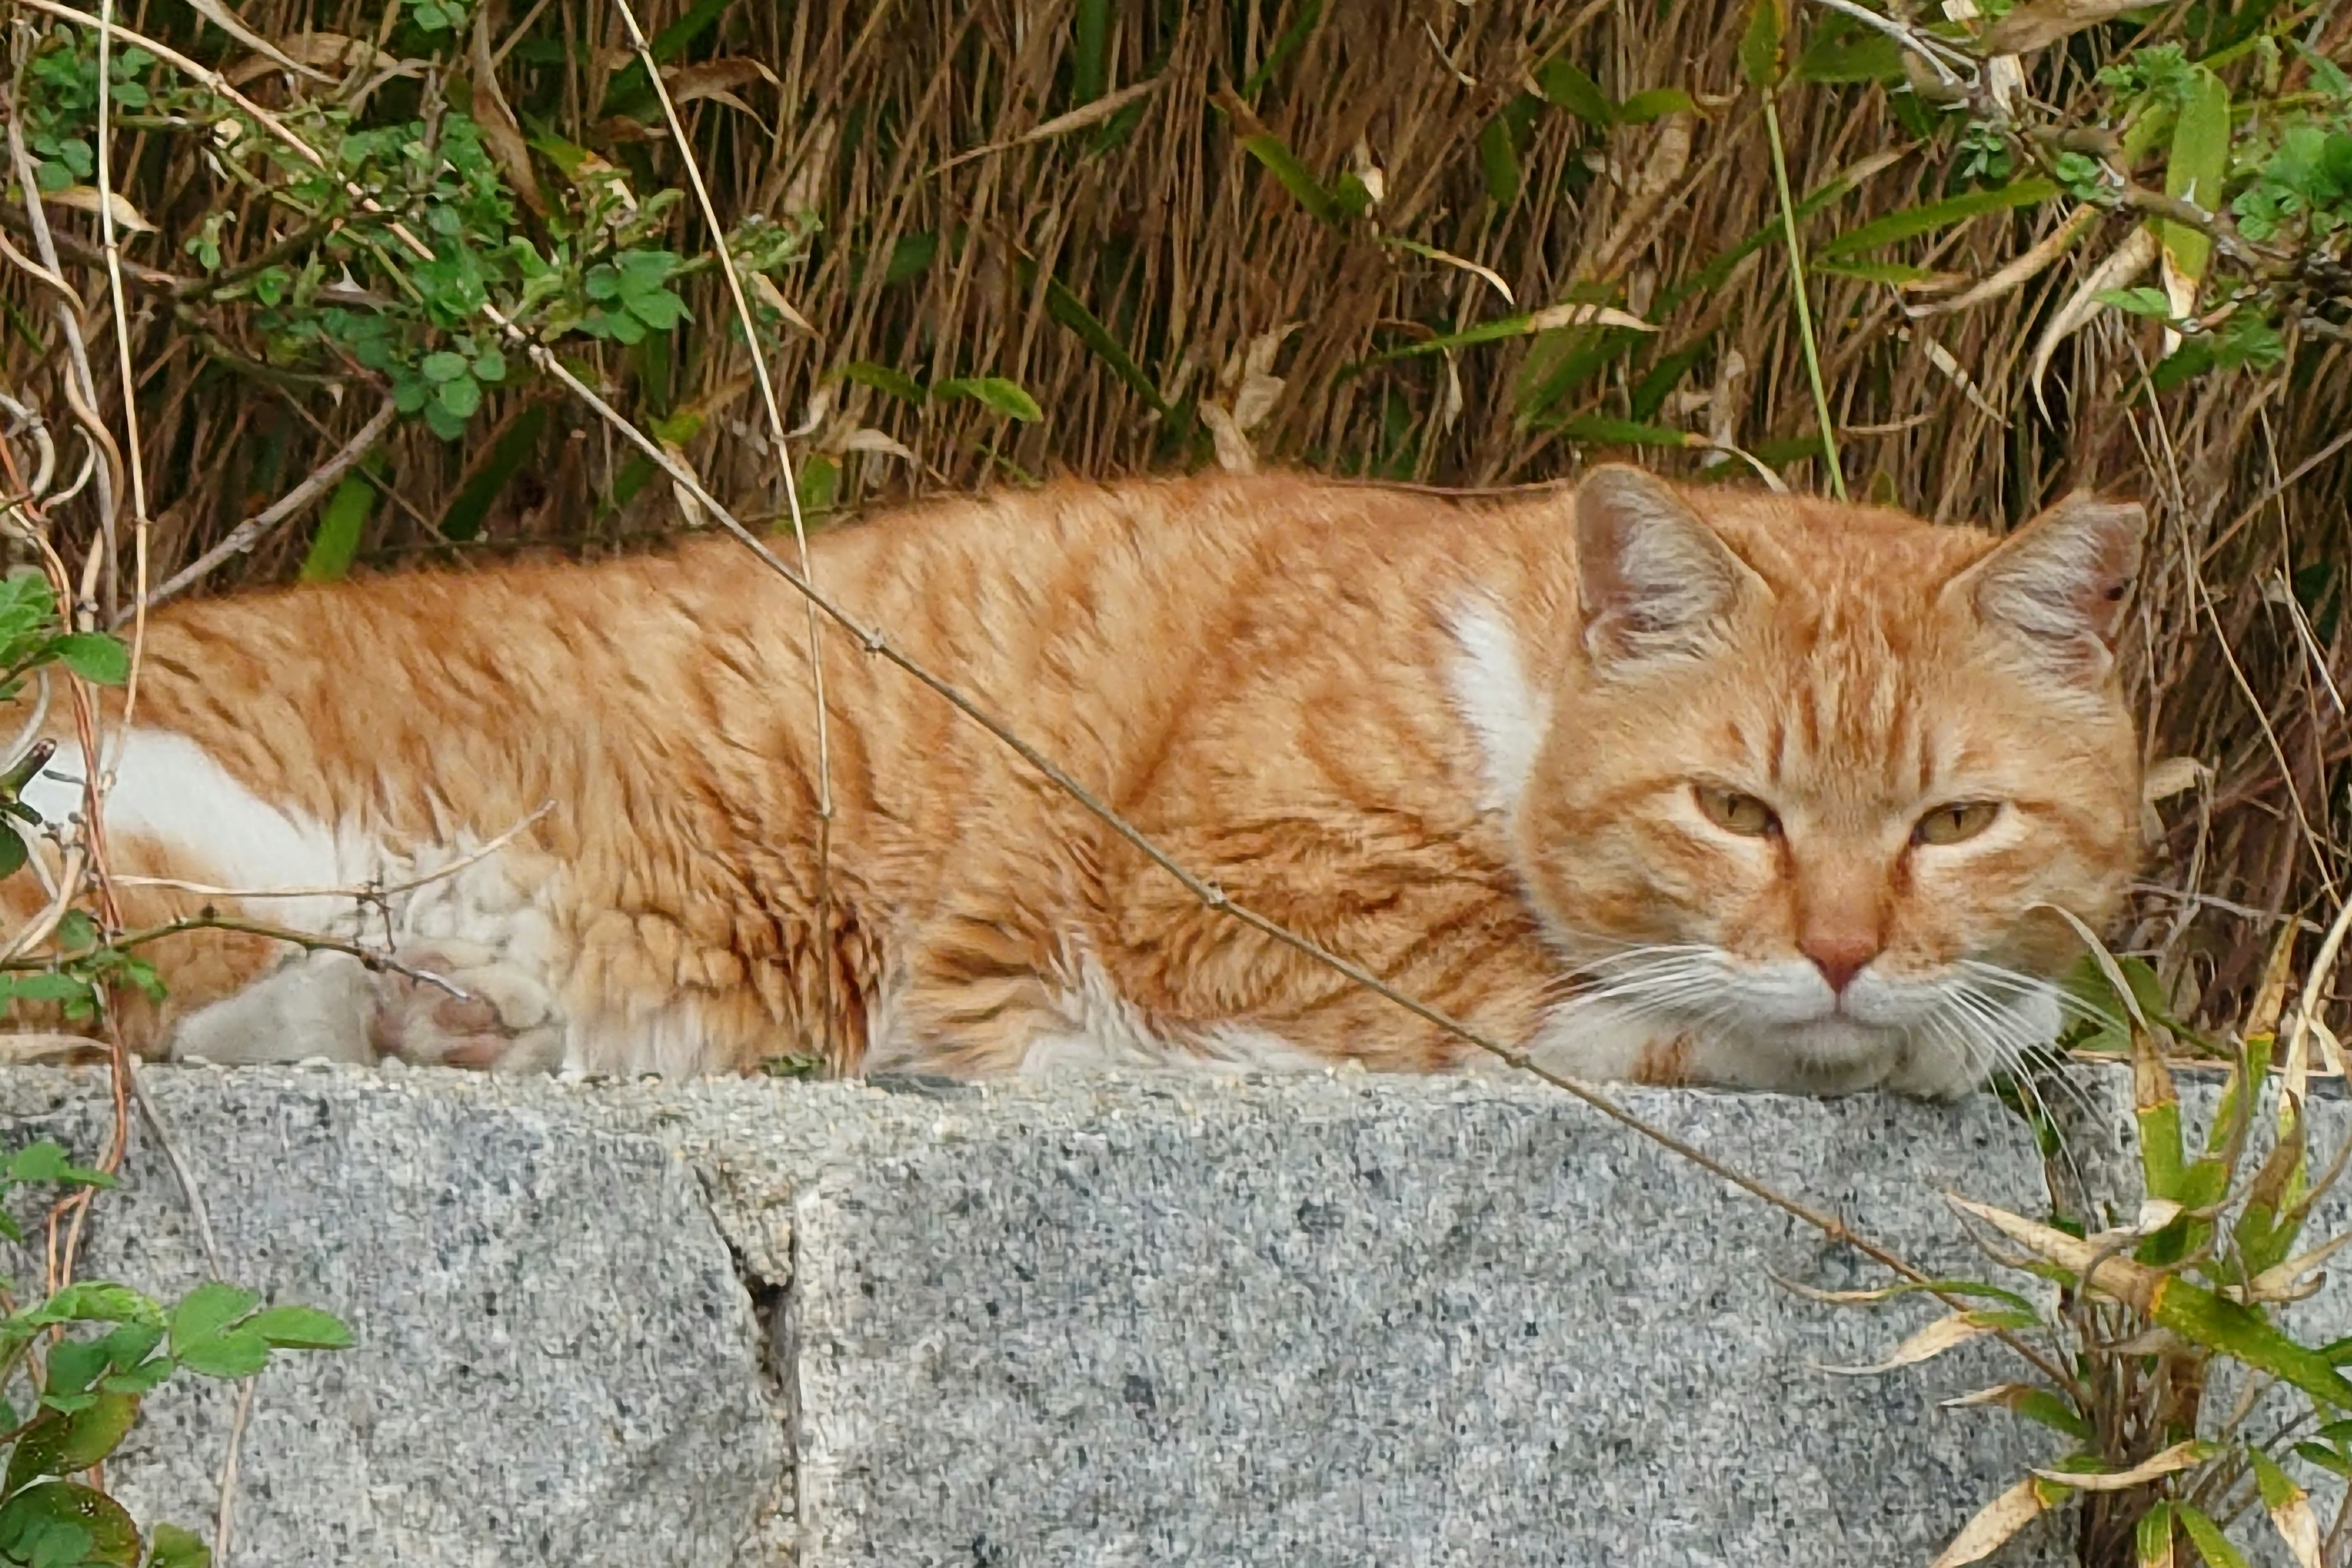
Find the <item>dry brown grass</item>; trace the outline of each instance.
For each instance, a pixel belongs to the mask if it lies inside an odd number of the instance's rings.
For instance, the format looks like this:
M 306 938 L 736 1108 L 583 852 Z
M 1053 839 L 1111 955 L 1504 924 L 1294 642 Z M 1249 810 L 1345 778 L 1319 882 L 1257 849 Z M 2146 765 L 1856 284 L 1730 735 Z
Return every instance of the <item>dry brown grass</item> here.
M 1744 5 L 1335 4 L 1290 51 L 1300 0 L 1237 6 L 886 0 L 872 5 L 729 5 L 683 58 L 765 66 L 705 75 L 739 100 L 680 95 L 722 214 L 815 212 L 824 232 L 778 281 L 814 331 L 787 333 L 772 363 L 793 417 L 828 388 L 814 442 L 841 465 L 843 502 L 918 489 L 1192 466 L 1216 460 L 1201 402 L 1230 407 L 1251 344 L 1272 344 L 1279 392 L 1248 437 L 1261 458 L 1453 486 L 1549 479 L 1601 454 L 1578 419 L 1644 420 L 1731 438 L 1802 487 L 1824 484 L 1759 103 L 1737 66 Z M 2212 765 L 2210 786 L 2175 797 L 2130 947 L 2157 952 L 2214 1018 L 2238 1008 L 2277 926 L 2351 880 L 2352 733 L 2325 685 L 2352 686 L 2352 618 L 2340 614 L 2352 544 L 2352 455 L 2333 444 L 2352 418 L 2345 343 L 2300 342 L 2285 374 L 2207 376 L 2149 404 L 2131 391 L 2158 346 L 2154 327 L 2108 312 L 2058 353 L 2042 410 L 2026 389 L 2026 356 L 2052 312 L 2136 221 L 2103 215 L 2065 258 L 2019 290 L 1975 309 L 1911 321 L 1895 289 L 1843 277 L 1809 278 L 1848 483 L 1940 519 L 2014 520 L 2071 484 L 2113 485 L 2147 497 L 2161 524 L 2134 646 L 2158 757 L 2185 753 Z M 131 326 L 162 581 L 324 463 L 381 405 L 366 378 L 269 372 L 250 303 L 174 298 L 151 275 Z M 547 387 L 499 393 L 463 444 L 397 426 L 360 560 L 371 565 L 532 545 L 603 549 L 676 525 L 664 485 L 615 494 L 644 473 L 604 426 Z M 583 366 L 640 420 L 708 414 L 688 450 L 743 515 L 778 514 L 783 500 L 721 283 L 709 272 L 690 281 L 691 323 L 642 349 L 590 344 Z M 1797 85 L 1780 101 L 1792 184 L 1801 195 L 1862 165 L 1868 175 L 1803 224 L 1809 244 L 1947 193 L 1950 140 L 1916 145 L 1881 85 Z M 517 110 L 629 170 L 640 195 L 683 183 L 676 148 L 601 107 L 628 53 L 618 12 L 594 0 L 551 0 L 496 73 Z M 160 132 L 119 141 L 117 184 L 161 231 L 131 241 L 131 261 L 194 278 L 182 242 L 224 205 L 226 268 L 258 258 L 288 227 Z M 1696 113 L 1602 132 L 1549 107 L 1526 121 L 1513 200 L 1495 200 L 1480 140 L 1540 61 L 1572 59 L 1614 98 L 1671 86 L 1696 100 Z M 1576 326 L 1396 360 L 1381 354 L 1515 310 L 1469 269 L 1384 242 L 1396 236 L 1493 268 L 1525 310 L 1584 297 L 1634 307 L 1656 333 Z M 1368 162 L 1384 188 L 1369 221 L 1321 222 L 1244 150 L 1229 106 L 1262 75 L 1252 112 L 1327 184 Z M 1948 227 L 1890 254 L 1938 272 L 1985 278 L 2054 230 L 2067 209 L 2053 203 Z M 987 374 L 1020 383 L 1046 417 L 1016 425 L 971 401 L 909 404 L 832 374 L 861 361 L 930 380 Z M 58 342 L 29 284 L 15 274 L 1 384 L 51 405 Z M 246 23 L 278 40 L 311 30 L 389 38 L 383 6 L 247 0 Z M 513 428 L 530 455 L 499 489 L 478 540 L 445 542 L 446 510 Z M 2089 95 L 2095 47 L 2028 56 L 2029 89 L 2061 119 Z M 114 353 L 93 223 L 52 209 L 80 251 L 92 358 Z M 226 65 L 247 58 L 176 7 L 138 4 L 123 19 Z M 310 520 L 299 517 L 212 584 L 288 574 L 301 558 Z M 1086 97 L 1150 80 L 1120 115 L 1023 143 Z M 1078 329 L 1080 310 L 1122 348 L 1147 395 Z M 1712 289 L 1687 286 L 1742 239 L 1765 237 Z M 2300 615 L 2269 585 L 2332 571 Z M 709 250 L 689 203 L 673 213 L 672 248 Z M 1703 453 L 1647 448 L 1662 468 L 1697 472 Z M 881 431 L 913 455 L 853 449 L 858 430 Z M 1100 82 L 1076 79 L 1100 18 Z M 267 71 L 250 90 L 283 105 L 290 79 Z M 663 0 L 640 13 L 656 32 L 688 9 Z M 512 0 L 490 26 L 502 43 L 526 15 Z M 2322 46 L 2348 52 L 2342 20 Z

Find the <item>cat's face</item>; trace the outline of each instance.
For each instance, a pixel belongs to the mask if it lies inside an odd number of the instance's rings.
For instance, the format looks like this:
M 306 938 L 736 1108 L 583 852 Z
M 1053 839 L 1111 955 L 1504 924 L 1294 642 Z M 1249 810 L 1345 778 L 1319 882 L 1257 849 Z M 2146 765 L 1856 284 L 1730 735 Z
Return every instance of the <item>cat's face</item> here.
M 1583 654 L 1559 698 L 1517 826 L 1532 891 L 1597 1005 L 1702 1038 L 1702 1076 L 1954 1094 L 2057 1029 L 2059 996 L 2048 981 L 2078 950 L 2053 904 L 2096 926 L 2111 915 L 2135 864 L 2139 842 L 2138 752 L 2110 651 L 2144 523 L 2138 508 L 2081 499 L 2060 504 L 2001 543 L 1881 512 L 1751 497 L 1685 497 L 1633 470 L 1606 469 L 1587 481 L 1577 500 Z

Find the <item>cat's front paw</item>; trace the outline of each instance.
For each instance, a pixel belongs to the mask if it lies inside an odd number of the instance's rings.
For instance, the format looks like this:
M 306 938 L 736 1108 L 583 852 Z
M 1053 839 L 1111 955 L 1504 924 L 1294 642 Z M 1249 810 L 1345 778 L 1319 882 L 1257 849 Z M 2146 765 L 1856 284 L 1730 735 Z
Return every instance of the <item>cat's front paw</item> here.
M 373 1008 L 368 1022 L 368 1037 L 379 1058 L 396 1058 L 412 1064 L 508 1072 L 555 1072 L 563 1063 L 563 1033 L 551 992 L 541 978 L 486 945 L 452 941 L 403 946 L 394 955 L 401 970 L 386 970 L 376 976 Z

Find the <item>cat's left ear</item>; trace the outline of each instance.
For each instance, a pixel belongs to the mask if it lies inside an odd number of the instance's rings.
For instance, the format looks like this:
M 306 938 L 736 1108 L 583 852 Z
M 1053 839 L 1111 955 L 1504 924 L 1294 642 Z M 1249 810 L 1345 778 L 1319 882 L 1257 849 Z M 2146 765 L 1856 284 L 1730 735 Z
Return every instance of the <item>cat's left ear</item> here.
M 1979 618 L 2021 637 L 2038 652 L 2074 675 L 2101 678 L 2107 669 L 2120 628 L 2125 600 L 2139 568 L 2147 523 L 2146 510 L 2137 503 L 2105 500 L 2083 490 L 2053 504 L 2014 531 L 1990 553 L 1954 580 L 1946 592 L 1967 595 Z

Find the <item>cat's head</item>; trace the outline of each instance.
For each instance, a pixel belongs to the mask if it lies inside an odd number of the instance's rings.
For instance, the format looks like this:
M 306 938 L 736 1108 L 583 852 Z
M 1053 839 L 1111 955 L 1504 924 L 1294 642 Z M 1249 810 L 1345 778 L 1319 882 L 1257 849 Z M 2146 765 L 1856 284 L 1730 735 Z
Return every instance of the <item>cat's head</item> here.
M 2139 752 L 2113 657 L 2126 591 L 2137 569 L 2146 519 L 2139 506 L 2075 495 L 2002 539 L 1875 509 L 1728 491 L 1682 490 L 1627 467 L 1591 474 L 1573 500 L 1580 633 L 1516 820 L 1529 890 L 1598 1004 L 1703 1039 L 1700 1075 L 1804 1089 L 1886 1086 L 1955 1094 L 2057 1030 L 2060 995 L 2049 981 L 2078 951 L 2054 904 L 2097 926 L 2112 915 L 2137 859 L 2141 820 Z

